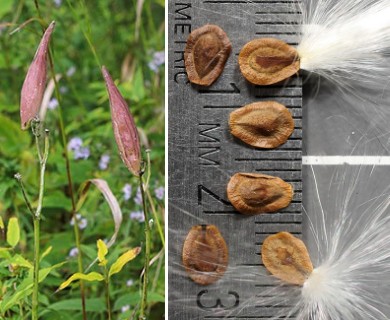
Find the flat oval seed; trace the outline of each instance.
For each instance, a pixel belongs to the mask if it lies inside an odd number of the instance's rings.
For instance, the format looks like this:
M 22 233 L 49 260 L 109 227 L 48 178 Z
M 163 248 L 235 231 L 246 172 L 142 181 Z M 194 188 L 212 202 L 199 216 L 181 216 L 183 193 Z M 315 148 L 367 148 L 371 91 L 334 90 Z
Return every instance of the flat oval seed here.
M 218 229 L 215 225 L 198 225 L 192 227 L 188 234 L 184 243 L 182 255 L 183 264 L 190 278 L 195 282 L 202 285 L 208 285 L 215 282 L 223 275 L 227 268 L 228 262 L 228 249 L 226 243 Z
M 313 266 L 306 247 L 304 243 L 299 239 L 287 232 L 282 232 L 272 235 L 266 238 L 262 246 L 262 260 L 268 271 L 276 277 L 288 283 L 298 285 L 303 285 L 313 270 Z
M 232 134 L 249 145 L 260 148 L 275 148 L 285 143 L 292 133 L 294 129 L 294 122 L 290 113 L 286 107 L 276 102 L 267 101 L 265 102 L 261 102 L 253 103 L 233 111 L 230 115 L 229 125 Z
M 262 174 L 244 173 L 236 173 L 230 180 L 227 187 L 227 195 L 234 208 L 239 212 L 245 214 L 250 214 L 269 213 L 274 212 L 286 207 L 290 204 L 293 196 L 293 190 L 292 186 L 281 179 L 277 177 Z
M 269 38 L 263 38 L 250 41 L 244 46 L 239 55 L 239 64 L 241 72 L 248 81 L 254 84 L 261 85 L 268 85 L 277 83 L 290 77 L 298 72 L 300 68 L 300 63 L 298 54 L 295 48 L 290 46 L 284 42 L 277 39 Z
M 231 51 L 231 44 L 225 32 L 219 27 L 215 25 L 206 25 L 191 32 L 187 40 L 184 56 L 186 69 L 189 81 L 196 84 L 207 86 L 211 85 L 221 74 Z

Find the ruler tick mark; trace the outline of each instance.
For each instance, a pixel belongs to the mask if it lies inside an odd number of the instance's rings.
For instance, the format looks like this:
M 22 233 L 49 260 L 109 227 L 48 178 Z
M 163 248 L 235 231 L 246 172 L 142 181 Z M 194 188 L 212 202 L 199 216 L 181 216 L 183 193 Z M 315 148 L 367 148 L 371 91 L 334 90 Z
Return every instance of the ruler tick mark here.
M 241 92 L 235 83 L 231 83 L 228 85 L 230 85 L 232 89 L 207 89 L 201 88 L 197 91 L 201 94 L 238 94 Z

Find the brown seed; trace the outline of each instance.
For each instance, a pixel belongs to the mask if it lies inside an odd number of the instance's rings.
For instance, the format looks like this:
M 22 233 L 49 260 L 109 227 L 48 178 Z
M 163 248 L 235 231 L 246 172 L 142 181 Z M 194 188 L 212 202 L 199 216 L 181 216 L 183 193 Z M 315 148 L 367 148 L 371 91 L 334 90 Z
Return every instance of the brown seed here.
M 294 122 L 290 113 L 286 107 L 276 102 L 267 101 L 265 102 L 261 102 L 253 103 L 238 109 L 231 113 L 229 122 L 231 133 L 236 137 L 248 144 L 255 147 L 262 148 L 275 148 L 285 143 L 292 133 L 294 129 Z
M 292 47 L 281 40 L 270 38 L 263 38 L 250 41 L 244 46 L 239 55 L 239 65 L 242 73 L 249 82 L 259 85 L 268 85 L 280 82 L 297 73 L 300 68 L 300 63 L 298 54 L 295 48 Z
M 184 243 L 182 257 L 184 266 L 191 279 L 195 282 L 202 285 L 208 285 L 215 282 L 223 275 L 227 268 L 228 260 L 228 249 L 224 239 L 218 229 L 215 225 L 198 225 L 191 228 Z
M 277 211 L 288 206 L 292 200 L 293 192 L 292 186 L 281 179 L 277 177 L 262 174 L 242 173 L 236 173 L 230 180 L 227 187 L 227 194 L 230 201 L 236 210 L 244 214 L 251 214 L 268 213 Z
M 299 239 L 287 232 L 282 232 L 272 235 L 266 238 L 262 246 L 262 260 L 268 271 L 276 277 L 291 284 L 300 285 L 302 286 L 313 270 L 313 266 L 306 247 L 304 243 Z
M 184 55 L 186 69 L 188 76 L 190 82 L 201 85 L 208 86 L 212 84 L 221 74 L 231 51 L 231 43 L 225 32 L 219 27 L 215 25 L 206 25 L 193 31 L 188 37 Z

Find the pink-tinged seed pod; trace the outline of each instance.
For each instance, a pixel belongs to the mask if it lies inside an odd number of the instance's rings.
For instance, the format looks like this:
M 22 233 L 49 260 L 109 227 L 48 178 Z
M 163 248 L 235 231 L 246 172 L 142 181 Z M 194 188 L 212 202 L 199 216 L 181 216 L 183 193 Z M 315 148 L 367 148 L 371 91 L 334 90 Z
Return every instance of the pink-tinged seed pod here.
M 137 129 L 135 125 L 134 120 L 130 112 L 127 104 L 117 88 L 106 68 L 103 65 L 102 70 L 106 85 L 109 96 L 113 129 L 114 130 L 114 134 L 121 157 L 127 167 L 134 175 L 139 176 L 141 169 L 141 155 L 139 137 Z
M 47 54 L 50 38 L 56 23 L 53 20 L 46 30 L 39 45 L 34 58 L 28 70 L 21 92 L 20 112 L 21 118 L 21 126 L 22 130 L 27 129 L 31 120 L 38 115 L 39 109 L 42 102 L 46 81 L 47 58 Z

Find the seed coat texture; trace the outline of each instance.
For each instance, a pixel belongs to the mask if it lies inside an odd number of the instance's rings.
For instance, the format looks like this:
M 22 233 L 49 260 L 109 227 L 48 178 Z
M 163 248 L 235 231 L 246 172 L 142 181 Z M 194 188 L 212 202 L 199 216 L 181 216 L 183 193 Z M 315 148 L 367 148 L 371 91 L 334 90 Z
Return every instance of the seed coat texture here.
M 258 102 L 247 105 L 234 111 L 230 115 L 229 124 L 231 133 L 244 142 L 254 147 L 270 149 L 271 148 L 275 148 L 285 143 L 294 131 L 294 121 L 290 113 L 286 107 L 279 103 L 271 101 L 266 101 L 264 102 Z
M 253 40 L 245 44 L 239 55 L 239 66 L 242 73 L 249 82 L 259 85 L 269 85 L 277 83 L 290 77 L 298 72 L 300 68 L 300 61 L 296 49 L 280 40 L 271 38 L 263 38 Z
M 293 195 L 293 190 L 292 186 L 281 179 L 277 177 L 262 174 L 246 173 L 237 173 L 231 177 L 227 187 L 227 195 L 229 200 L 237 211 L 243 214 L 251 214 L 270 213 L 278 211 L 283 208 L 287 207 L 291 202 Z
M 222 277 L 227 268 L 228 262 L 228 249 L 226 243 L 219 230 L 215 225 L 197 225 L 192 227 L 187 236 L 183 245 L 182 258 L 183 264 L 190 278 L 195 282 L 202 285 L 208 285 L 213 283 Z
M 303 285 L 313 270 L 313 266 L 309 254 L 305 245 L 302 240 L 299 239 L 287 232 L 281 232 L 267 237 L 263 243 L 262 248 L 262 260 L 268 271 L 276 277 L 288 283 L 296 285 Z
M 215 25 L 205 25 L 193 31 L 188 37 L 185 49 L 184 56 L 186 69 L 189 81 L 198 85 L 209 86 L 219 77 L 223 70 L 226 62 L 231 52 L 231 43 L 225 32 L 219 27 Z

